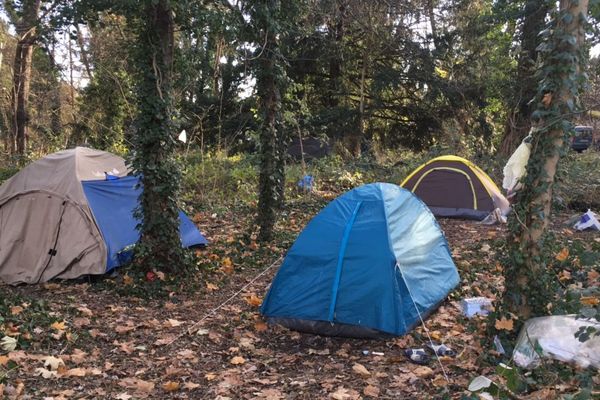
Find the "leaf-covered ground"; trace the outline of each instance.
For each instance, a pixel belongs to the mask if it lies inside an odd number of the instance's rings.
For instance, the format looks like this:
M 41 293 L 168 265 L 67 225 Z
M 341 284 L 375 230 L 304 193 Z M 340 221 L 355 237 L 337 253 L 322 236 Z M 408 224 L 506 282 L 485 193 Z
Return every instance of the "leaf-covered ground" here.
M 173 291 L 164 297 L 152 300 L 139 291 L 139 284 L 122 272 L 118 277 L 86 282 L 54 282 L 38 286 L 0 287 L 0 336 L 17 338 L 15 350 L 0 350 L 0 390 L 7 398 L 56 399 L 126 399 L 143 398 L 166 399 L 344 399 L 377 398 L 387 399 L 468 398 L 467 385 L 477 375 L 494 376 L 495 365 L 503 358 L 485 341 L 487 321 L 483 318 L 468 320 L 461 315 L 459 304 L 460 298 L 476 296 L 494 297 L 502 285 L 499 245 L 506 235 L 506 227 L 488 227 L 465 221 L 443 220 L 441 224 L 446 234 L 462 279 L 460 285 L 426 322 L 431 337 L 457 351 L 456 358 L 444 357 L 425 366 L 410 363 L 403 354 L 404 348 L 425 346 L 426 340 L 422 326 L 406 336 L 390 340 L 375 341 L 313 336 L 266 325 L 258 313 L 258 306 L 276 270 L 277 262 L 305 224 L 333 194 L 296 201 L 287 210 L 279 224 L 277 240 L 267 246 L 260 246 L 253 239 L 253 216 L 249 209 L 196 214 L 194 218 L 210 241 L 210 246 L 199 255 L 199 264 L 204 272 L 195 291 Z M 560 263 L 562 284 L 570 284 L 578 277 L 592 285 L 597 285 L 597 235 L 576 233 L 557 224 L 554 230 L 565 240 L 577 242 L 590 259 L 584 262 L 571 253 Z M 562 371 L 530 375 L 528 393 L 521 398 L 556 398 L 579 391 L 582 371 L 562 366 Z M 596 386 L 600 384 L 600 378 L 586 373 Z M 275 261 L 275 267 L 258 276 Z

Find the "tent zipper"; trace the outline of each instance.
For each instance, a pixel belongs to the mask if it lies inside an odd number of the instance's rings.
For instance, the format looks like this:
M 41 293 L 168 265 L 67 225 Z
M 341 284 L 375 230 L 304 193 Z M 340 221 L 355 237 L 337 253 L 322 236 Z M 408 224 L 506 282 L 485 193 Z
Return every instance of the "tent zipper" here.
M 333 322 L 339 286 L 341 277 L 343 262 L 349 238 L 352 227 L 354 223 L 359 210 L 362 204 L 361 200 L 356 206 L 345 228 L 340 248 L 338 255 L 338 260 L 336 268 L 336 273 L 333 284 L 332 288 L 331 301 L 329 309 L 328 321 Z

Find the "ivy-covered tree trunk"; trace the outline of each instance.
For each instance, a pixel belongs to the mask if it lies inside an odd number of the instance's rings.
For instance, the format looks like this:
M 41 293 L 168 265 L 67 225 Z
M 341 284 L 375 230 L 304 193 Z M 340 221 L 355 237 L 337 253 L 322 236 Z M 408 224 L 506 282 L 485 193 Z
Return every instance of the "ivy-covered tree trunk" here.
M 137 26 L 137 90 L 139 113 L 137 117 L 134 139 L 134 152 L 132 165 L 136 173 L 140 174 L 144 190 L 140 197 L 140 208 L 136 211 L 141 219 L 139 228 L 141 236 L 136 252 L 138 263 L 146 270 L 157 268 L 171 272 L 180 271 L 183 263 L 183 255 L 179 235 L 179 223 L 177 201 L 180 176 L 173 154 L 176 148 L 172 92 L 172 72 L 174 45 L 174 23 L 171 0 L 144 0 L 143 12 Z
M 535 106 L 531 104 L 531 100 L 535 97 L 537 90 L 536 80 L 534 79 L 537 54 L 537 48 L 542 40 L 538 33 L 544 28 L 549 3 L 545 0 L 527 0 L 523 12 L 523 19 L 520 42 L 520 51 L 518 59 L 516 87 L 518 91 L 515 95 L 514 109 L 508 116 L 503 137 L 499 147 L 499 153 L 508 156 L 512 153 L 528 133 L 531 127 L 531 114 Z
M 548 28 L 542 33 L 546 40 L 540 47 L 544 64 L 539 73 L 540 80 L 537 98 L 537 108 L 532 117 L 535 130 L 532 145 L 532 152 L 527 168 L 527 175 L 524 179 L 524 187 L 518 194 L 519 198 L 511 217 L 510 228 L 509 247 L 511 262 L 505 270 L 505 285 L 504 304 L 506 309 L 522 319 L 546 313 L 550 304 L 553 300 L 555 280 L 554 275 L 546 270 L 545 259 L 543 252 L 545 232 L 550 218 L 553 183 L 561 153 L 564 149 L 566 134 L 573 130 L 569 118 L 575 110 L 575 97 L 581 86 L 580 65 L 582 61 L 585 19 L 587 14 L 588 0 L 561 0 L 559 11 L 555 12 Z
M 38 17 L 41 5 L 41 0 L 25 0 L 22 4 L 22 14 L 19 19 L 15 22 L 15 28 L 17 36 L 17 42 L 13 67 L 12 113 L 13 111 L 12 126 L 12 133 L 10 142 L 12 153 L 24 154 L 26 149 L 28 136 L 29 118 L 28 106 L 30 89 L 33 48 L 37 38 L 36 28 L 38 21 Z
M 257 88 L 262 114 L 262 125 L 260 129 L 260 165 L 258 213 L 259 241 L 267 241 L 271 239 L 276 216 L 276 210 L 281 204 L 282 188 L 284 176 L 282 159 L 283 155 L 281 142 L 283 133 L 280 127 L 280 113 L 281 107 L 280 82 L 283 75 L 283 71 L 280 65 L 280 54 L 278 44 L 279 25 L 276 19 L 280 6 L 279 0 L 258 0 L 256 4 L 256 16 L 260 34 L 259 37 L 264 37 L 264 47 L 260 49 L 259 68 L 257 75 Z

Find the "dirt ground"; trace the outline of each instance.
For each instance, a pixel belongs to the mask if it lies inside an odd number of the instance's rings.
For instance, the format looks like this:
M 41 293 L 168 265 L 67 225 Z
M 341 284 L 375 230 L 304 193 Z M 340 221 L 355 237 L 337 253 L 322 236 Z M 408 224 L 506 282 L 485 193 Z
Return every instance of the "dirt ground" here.
M 150 300 L 122 293 L 130 284 L 127 275 L 96 282 L 70 283 L 54 282 L 36 286 L 0 287 L 5 293 L 22 297 L 25 304 L 15 306 L 27 310 L 32 300 L 43 300 L 48 311 L 48 322 L 32 322 L 26 331 L 28 347 L 20 346 L 10 353 L 0 352 L 0 386 L 7 398 L 42 399 L 352 399 L 366 398 L 397 399 L 459 398 L 470 393 L 465 389 L 474 377 L 493 373 L 494 367 L 486 360 L 495 354 L 491 348 L 483 346 L 485 319 L 467 320 L 460 313 L 460 298 L 474 296 L 492 297 L 502 284 L 501 269 L 495 249 L 506 234 L 505 226 L 483 226 L 469 221 L 443 220 L 441 225 L 447 237 L 462 280 L 456 290 L 425 322 L 432 338 L 454 349 L 458 356 L 433 359 L 426 367 L 412 363 L 402 354 L 405 348 L 425 346 L 426 340 L 422 326 L 404 337 L 379 341 L 324 337 L 302 334 L 266 324 L 258 313 L 258 307 L 277 268 L 279 259 L 313 211 L 291 208 L 281 224 L 290 233 L 273 245 L 261 247 L 252 240 L 247 228 L 252 222 L 251 215 L 241 219 L 233 215 L 200 213 L 194 217 L 210 241 L 210 247 L 199 256 L 213 269 L 204 274 L 199 289 L 194 292 L 174 292 L 165 298 Z M 571 389 L 561 381 L 554 386 L 536 389 L 538 398 L 551 398 Z M 16 316 L 26 311 L 10 308 Z M 260 274 L 275 261 L 274 267 Z

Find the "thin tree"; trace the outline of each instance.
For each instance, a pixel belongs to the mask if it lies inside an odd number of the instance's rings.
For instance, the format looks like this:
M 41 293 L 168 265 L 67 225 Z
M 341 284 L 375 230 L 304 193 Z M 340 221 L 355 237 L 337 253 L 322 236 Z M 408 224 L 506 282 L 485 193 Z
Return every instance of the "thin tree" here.
M 21 10 L 16 10 L 12 1 L 5 0 L 4 5 L 15 27 L 17 42 L 13 67 L 13 85 L 11 101 L 12 111 L 12 117 L 10 145 L 10 153 L 24 154 L 27 145 L 29 122 L 29 112 L 28 107 L 31 77 L 31 69 L 33 50 L 38 37 L 39 14 L 42 0 L 23 0 Z
M 536 82 L 534 78 L 537 55 L 537 49 L 542 39 L 538 33 L 543 29 L 549 9 L 549 3 L 545 0 L 526 0 L 523 10 L 523 20 L 520 31 L 520 50 L 518 58 L 516 84 L 517 92 L 514 103 L 514 111 L 508 116 L 503 137 L 499 149 L 500 154 L 507 156 L 511 154 L 528 133 L 531 127 L 530 116 L 535 107 L 532 103 L 537 91 Z
M 284 72 L 281 66 L 281 56 L 278 43 L 279 25 L 276 18 L 280 10 L 280 0 L 256 0 L 252 7 L 254 22 L 256 24 L 258 36 L 264 39 L 262 48 L 258 49 L 257 87 L 262 117 L 262 124 L 259 135 L 260 151 L 259 199 L 258 208 L 259 241 L 267 241 L 271 239 L 276 216 L 276 210 L 281 204 L 281 198 L 283 191 L 279 188 L 283 183 L 284 176 L 281 147 L 281 137 L 283 133 L 281 127 L 281 99 L 280 84 Z
M 559 10 L 555 12 L 547 28 L 542 33 L 546 40 L 540 47 L 544 66 L 539 71 L 539 85 L 537 97 L 537 108 L 533 115 L 534 132 L 532 146 L 532 153 L 527 168 L 527 174 L 510 222 L 509 248 L 511 261 L 505 270 L 505 286 L 504 303 L 506 309 L 522 319 L 546 313 L 551 302 L 555 283 L 554 275 L 546 270 L 543 251 L 545 234 L 550 218 L 553 185 L 558 163 L 565 144 L 565 136 L 573 129 L 569 118 L 577 111 L 576 96 L 582 85 L 581 65 L 584 59 L 583 47 L 588 0 L 560 0 Z
M 146 270 L 157 268 L 171 272 L 180 270 L 184 260 L 179 235 L 179 223 L 177 201 L 180 176 L 174 157 L 174 152 L 176 147 L 172 91 L 172 74 L 174 47 L 174 22 L 173 3 L 168 0 L 144 0 L 142 14 L 137 22 L 137 91 L 139 112 L 135 124 L 133 168 L 140 175 L 144 189 L 140 197 L 140 207 L 137 212 L 142 221 L 139 226 L 141 237 L 137 247 L 138 263 Z

